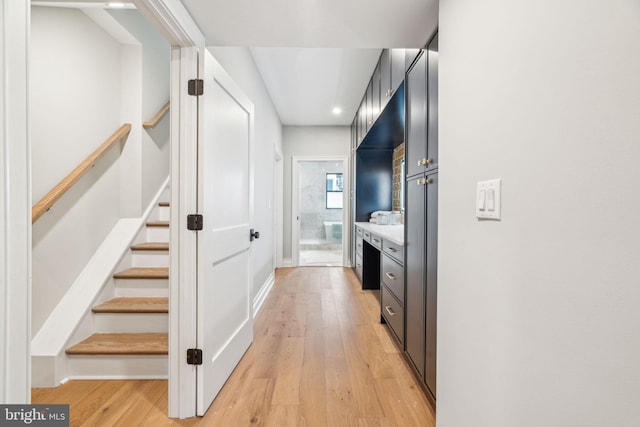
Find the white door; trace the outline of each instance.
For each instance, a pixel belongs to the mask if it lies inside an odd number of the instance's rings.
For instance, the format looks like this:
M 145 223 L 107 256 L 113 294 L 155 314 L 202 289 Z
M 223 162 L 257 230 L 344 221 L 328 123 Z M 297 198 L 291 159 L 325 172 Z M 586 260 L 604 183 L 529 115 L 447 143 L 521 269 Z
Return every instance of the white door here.
M 199 136 L 199 195 L 198 206 L 204 218 L 203 228 L 198 238 L 198 293 L 197 297 L 198 323 L 198 346 L 203 352 L 203 364 L 197 368 L 197 415 L 203 415 L 253 340 L 253 318 L 251 296 L 251 276 L 250 226 L 252 218 L 252 165 L 251 158 L 253 131 L 253 104 L 235 84 L 210 53 L 205 51 L 204 95 L 200 97 L 200 103 L 203 134 Z

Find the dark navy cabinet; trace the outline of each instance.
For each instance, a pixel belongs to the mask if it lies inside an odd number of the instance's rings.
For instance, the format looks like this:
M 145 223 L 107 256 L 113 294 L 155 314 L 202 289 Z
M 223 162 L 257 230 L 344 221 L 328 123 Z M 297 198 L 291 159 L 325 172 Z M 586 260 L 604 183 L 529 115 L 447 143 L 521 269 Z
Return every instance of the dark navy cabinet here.
M 423 163 L 427 153 L 427 80 L 426 76 L 427 68 L 426 63 L 427 55 L 420 53 L 419 57 L 407 74 L 405 85 L 406 111 L 405 109 L 406 126 L 405 164 L 406 174 L 409 177 L 424 172 L 425 168 Z
M 405 317 L 405 350 L 417 373 L 423 380 L 432 398 L 436 400 L 437 332 L 437 299 L 438 183 L 438 55 L 437 51 L 438 39 L 436 35 L 428 45 L 428 49 L 421 53 L 408 71 L 405 83 L 406 97 L 406 144 L 405 148 L 407 177 L 405 199 L 405 272 L 406 282 Z

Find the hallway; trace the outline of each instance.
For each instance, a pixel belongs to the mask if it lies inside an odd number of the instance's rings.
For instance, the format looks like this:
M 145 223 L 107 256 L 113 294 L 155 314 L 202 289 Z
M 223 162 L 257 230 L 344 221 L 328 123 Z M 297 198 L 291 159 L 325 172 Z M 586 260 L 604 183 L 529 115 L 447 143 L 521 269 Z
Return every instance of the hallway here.
M 362 291 L 351 269 L 337 268 L 306 267 L 277 269 L 275 285 L 256 318 L 254 342 L 204 417 L 185 420 L 171 420 L 166 417 L 167 403 L 166 381 L 74 381 L 54 389 L 33 389 L 33 403 L 71 403 L 71 425 L 112 426 L 247 426 L 251 425 L 282 426 L 435 426 L 434 416 L 423 393 L 393 342 L 385 326 L 380 324 L 378 292 Z

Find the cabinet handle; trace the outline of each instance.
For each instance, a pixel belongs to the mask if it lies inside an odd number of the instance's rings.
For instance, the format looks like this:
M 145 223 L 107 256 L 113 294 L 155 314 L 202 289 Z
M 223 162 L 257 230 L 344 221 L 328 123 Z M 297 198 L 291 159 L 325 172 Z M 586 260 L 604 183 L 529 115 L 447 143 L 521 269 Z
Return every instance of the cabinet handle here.
M 418 160 L 418 166 L 425 166 L 433 163 L 433 159 L 430 159 L 424 158 L 420 160 Z
M 385 306 L 385 309 L 390 316 L 395 316 L 396 313 L 392 310 L 390 306 Z
M 380 243 L 380 240 L 375 238 L 373 238 L 373 241 L 377 243 Z
M 387 248 L 388 251 L 394 253 L 398 251 L 394 248 L 390 247 Z
M 362 247 L 362 243 L 361 245 L 360 243 L 356 246 L 361 247 Z
M 396 280 L 396 277 L 392 274 L 388 272 L 384 274 L 388 277 L 388 278 L 392 280 Z
M 360 264 L 356 264 L 356 266 L 357 268 L 363 266 Z
M 417 184 L 418 186 L 422 185 L 425 185 L 433 183 L 433 180 L 430 178 L 426 179 L 419 179 L 417 180 Z

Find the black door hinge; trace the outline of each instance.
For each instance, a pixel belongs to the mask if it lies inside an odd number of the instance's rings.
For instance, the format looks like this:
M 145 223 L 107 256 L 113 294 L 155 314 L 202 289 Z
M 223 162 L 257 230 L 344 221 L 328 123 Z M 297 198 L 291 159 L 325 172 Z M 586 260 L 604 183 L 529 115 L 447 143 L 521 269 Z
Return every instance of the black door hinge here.
M 201 79 L 192 79 L 188 81 L 188 94 L 192 96 L 198 96 L 203 95 L 204 91 L 204 81 Z
M 203 215 L 199 214 L 189 214 L 187 217 L 187 226 L 188 230 L 199 231 L 203 230 Z
M 187 352 L 187 364 L 192 365 L 202 365 L 203 358 L 203 354 L 201 349 L 188 349 Z

